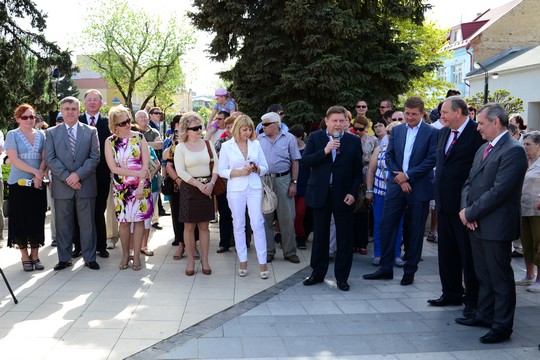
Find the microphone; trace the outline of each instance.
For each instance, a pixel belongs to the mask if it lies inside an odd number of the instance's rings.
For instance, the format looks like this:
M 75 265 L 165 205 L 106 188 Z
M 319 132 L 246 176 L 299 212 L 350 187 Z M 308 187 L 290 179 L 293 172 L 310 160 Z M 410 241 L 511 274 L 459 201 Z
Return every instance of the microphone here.
M 338 131 L 334 131 L 332 136 L 333 138 L 333 140 L 338 140 L 339 142 L 340 133 Z M 338 148 L 340 147 L 336 148 L 336 155 L 340 154 L 340 149 Z

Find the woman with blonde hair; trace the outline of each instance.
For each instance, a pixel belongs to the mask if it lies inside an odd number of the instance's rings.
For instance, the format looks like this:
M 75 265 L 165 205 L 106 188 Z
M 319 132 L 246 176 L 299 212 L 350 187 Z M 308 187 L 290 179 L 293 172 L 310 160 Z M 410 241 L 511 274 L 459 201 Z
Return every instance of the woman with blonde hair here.
M 241 115 L 235 120 L 231 131 L 233 138 L 223 144 L 220 152 L 219 175 L 227 180 L 227 199 L 232 213 L 235 244 L 240 264 L 238 271 L 239 277 L 247 276 L 247 249 L 245 235 L 245 213 L 247 208 L 254 236 L 254 240 L 259 264 L 260 276 L 264 279 L 268 278 L 266 237 L 264 226 L 264 219 L 261 211 L 262 191 L 262 182 L 260 177 L 266 174 L 268 166 L 260 144 L 256 139 L 255 128 L 252 120 L 246 115 Z
M 104 148 L 105 158 L 113 176 L 113 197 L 116 216 L 119 223 L 119 231 L 123 254 L 119 268 L 122 270 L 127 269 L 130 258 L 130 228 L 133 223 L 133 262 L 132 269 L 136 271 L 141 269 L 140 253 L 144 229 L 144 221 L 153 216 L 153 205 L 151 195 L 151 185 L 149 175 L 150 154 L 148 145 L 143 135 L 139 132 L 131 130 L 131 114 L 128 109 L 120 105 L 109 110 L 109 125 L 112 135 L 106 139 Z
M 45 137 L 43 131 L 34 129 L 35 111 L 33 107 L 27 104 L 23 104 L 15 108 L 14 117 L 18 125 L 17 129 L 8 131 L 5 142 L 5 149 L 11 165 L 8 181 L 10 191 L 9 204 L 8 231 L 8 247 L 15 247 L 20 250 L 23 271 L 43 270 L 44 268 L 38 257 L 39 247 L 44 245 L 44 238 L 45 216 L 47 203 L 46 192 L 43 183 L 46 168 L 44 151 Z M 27 252 L 30 247 L 30 254 Z
M 174 153 L 174 165 L 178 177 L 182 180 L 179 186 L 179 221 L 184 223 L 184 241 L 188 259 L 185 272 L 187 276 L 193 276 L 195 272 L 194 256 L 195 250 L 195 226 L 199 231 L 199 239 L 202 251 L 201 261 L 203 275 L 211 275 L 211 270 L 208 259 L 209 243 L 209 222 L 215 218 L 214 203 L 212 194 L 214 186 L 218 176 L 217 172 L 218 160 L 213 144 L 202 139 L 203 120 L 198 113 L 188 112 L 182 115 L 179 124 L 179 140 Z M 211 161 L 214 166 L 210 172 Z

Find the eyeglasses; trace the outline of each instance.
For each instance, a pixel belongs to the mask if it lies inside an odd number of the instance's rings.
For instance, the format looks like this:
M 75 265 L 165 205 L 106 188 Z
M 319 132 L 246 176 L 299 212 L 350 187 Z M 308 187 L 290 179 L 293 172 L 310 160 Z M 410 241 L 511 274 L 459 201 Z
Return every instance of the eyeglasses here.
M 131 123 L 131 119 L 127 119 L 127 120 L 117 123 L 116 124 L 117 127 L 124 127 L 129 124 Z
M 202 130 L 203 126 L 201 125 L 197 125 L 199 126 L 187 127 L 187 130 L 195 131 L 199 131 Z
M 356 105 L 355 108 L 367 108 L 367 105 Z
M 160 112 L 155 112 L 151 113 L 151 115 L 162 115 L 162 113 Z
M 272 124 L 277 123 L 275 122 L 270 122 L 266 123 L 262 123 L 261 125 L 264 127 L 266 127 Z
M 62 111 L 78 111 L 79 109 L 80 108 L 74 107 L 62 107 Z
M 402 121 L 405 119 L 401 117 L 396 117 L 398 118 L 392 118 L 392 121 Z
M 361 132 L 365 131 L 365 127 L 363 128 L 354 127 L 354 130 L 360 132 Z
M 20 116 L 20 119 L 23 120 L 34 120 L 36 117 L 34 115 L 30 115 L 28 116 Z

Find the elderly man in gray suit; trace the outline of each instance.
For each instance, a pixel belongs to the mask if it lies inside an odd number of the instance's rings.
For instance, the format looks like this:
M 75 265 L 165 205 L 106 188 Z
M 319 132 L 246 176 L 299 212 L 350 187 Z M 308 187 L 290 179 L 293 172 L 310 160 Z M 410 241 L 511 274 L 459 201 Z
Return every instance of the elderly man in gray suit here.
M 511 265 L 511 253 L 512 241 L 520 236 L 521 213 L 520 208 L 521 190 L 528 164 L 523 146 L 508 134 L 508 114 L 499 104 L 487 104 L 477 112 L 478 130 L 487 143 L 481 146 L 476 153 L 470 173 L 462 189 L 460 219 L 469 230 L 474 267 L 479 283 L 477 310 L 474 317 L 456 319 L 457 323 L 468 326 L 490 327 L 490 331 L 479 339 L 481 343 L 498 343 L 509 339 L 512 332 L 516 300 L 514 274 Z
M 96 128 L 89 126 L 78 121 L 80 110 L 80 101 L 74 97 L 66 97 L 60 101 L 61 110 L 65 123 L 54 127 L 47 130 L 45 147 L 46 163 L 52 174 L 52 196 L 54 200 L 56 215 L 57 244 L 59 263 L 53 268 L 60 271 L 71 265 L 72 249 L 72 240 L 74 229 L 74 215 L 73 208 L 76 211 L 80 230 L 80 237 L 82 254 L 86 265 L 91 269 L 98 270 L 99 266 L 96 260 L 96 231 L 94 219 L 95 202 L 97 194 L 97 186 L 95 172 L 100 160 L 100 152 L 98 136 Z

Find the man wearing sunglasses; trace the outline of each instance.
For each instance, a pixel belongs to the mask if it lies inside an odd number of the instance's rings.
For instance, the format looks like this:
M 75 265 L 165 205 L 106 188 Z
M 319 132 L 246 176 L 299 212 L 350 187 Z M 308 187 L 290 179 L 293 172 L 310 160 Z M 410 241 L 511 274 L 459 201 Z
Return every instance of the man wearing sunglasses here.
M 96 260 L 96 228 L 94 218 L 94 213 L 97 191 L 96 169 L 100 162 L 100 150 L 97 129 L 78 121 L 80 106 L 79 100 L 74 97 L 66 97 L 59 102 L 64 120 L 64 125 L 53 126 L 47 130 L 45 147 L 46 163 L 52 174 L 52 195 L 55 205 L 57 246 L 59 262 L 53 269 L 60 270 L 72 265 L 72 240 L 75 230 L 74 221 L 74 213 L 76 213 L 79 227 L 80 244 L 85 265 L 94 270 L 98 270 L 99 266 Z

